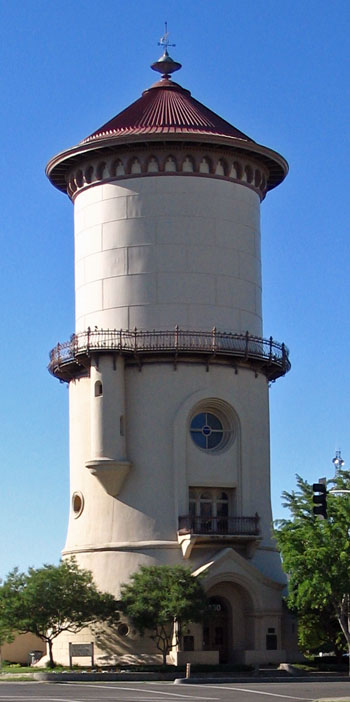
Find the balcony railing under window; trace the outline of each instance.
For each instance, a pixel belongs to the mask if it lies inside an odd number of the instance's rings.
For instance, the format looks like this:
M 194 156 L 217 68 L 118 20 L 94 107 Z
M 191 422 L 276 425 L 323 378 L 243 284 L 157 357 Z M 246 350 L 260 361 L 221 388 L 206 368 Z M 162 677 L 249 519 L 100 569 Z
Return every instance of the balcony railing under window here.
M 255 536 L 259 535 L 259 517 L 257 514 L 253 517 L 213 517 L 205 518 L 198 516 L 185 515 L 179 517 L 179 533 L 184 534 L 188 533 L 193 534 L 223 535 L 238 536 Z

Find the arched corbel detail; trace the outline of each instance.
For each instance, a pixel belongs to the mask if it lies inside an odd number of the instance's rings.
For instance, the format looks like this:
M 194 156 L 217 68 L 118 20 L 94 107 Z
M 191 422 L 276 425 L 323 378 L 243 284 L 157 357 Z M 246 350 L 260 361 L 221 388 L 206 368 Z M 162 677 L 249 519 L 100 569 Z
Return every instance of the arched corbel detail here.
M 251 166 L 249 165 L 251 164 L 246 164 L 245 167 L 244 171 L 246 176 L 246 180 L 250 185 L 253 181 L 253 171 Z
M 66 184 L 67 182 L 67 194 L 71 197 L 73 196 L 77 189 L 76 182 L 75 184 L 74 178 L 71 174 L 68 179 L 67 177 Z
M 111 177 L 115 177 L 117 174 L 117 170 L 118 164 L 122 163 L 121 162 L 120 159 L 112 159 L 109 166 L 109 173 Z
M 210 174 L 212 171 L 212 160 L 206 155 L 202 157 L 199 166 L 199 172 L 205 174 Z
M 147 155 L 143 154 L 141 154 L 141 155 L 137 157 L 140 165 L 140 170 L 142 175 L 146 174 L 147 172 L 147 164 L 148 160 Z
M 168 153 L 164 160 L 164 172 L 167 172 L 174 173 L 178 171 L 178 165 L 176 157 L 171 153 L 169 155 Z
M 215 174 L 221 176 L 225 176 L 226 178 L 228 171 L 228 166 L 226 160 L 222 158 L 219 158 L 216 163 L 215 172 Z
M 200 171 L 200 164 L 202 157 L 200 153 L 196 153 L 191 157 L 193 158 L 194 166 L 194 171 L 197 175 Z
M 74 180 L 77 187 L 78 188 L 82 187 L 84 182 L 83 173 L 81 169 L 77 169 L 79 170 L 76 172 Z
M 139 158 L 137 156 L 134 156 L 130 157 L 127 163 L 126 172 L 126 174 L 130 175 L 139 174 L 143 171 L 141 171 L 141 166 Z
M 242 166 L 240 162 L 238 161 L 234 161 L 233 165 L 236 171 L 237 177 L 237 179 L 241 180 L 242 178 Z
M 215 175 L 215 170 L 214 161 L 212 157 L 207 157 L 207 158 L 209 165 L 209 172 L 211 175 Z
M 91 183 L 93 179 L 93 172 L 94 170 L 92 165 L 91 164 L 85 169 L 84 174 L 84 180 L 86 184 L 91 184 Z
M 147 159 L 145 164 L 147 173 L 156 173 L 160 172 L 159 160 L 158 159 L 154 154 L 151 154 Z
M 188 173 L 194 173 L 195 171 L 195 164 L 194 159 L 191 154 L 186 154 L 183 158 L 181 164 L 181 172 Z
M 96 179 L 98 180 L 102 180 L 103 178 L 104 171 L 106 166 L 106 162 L 104 161 L 102 161 L 97 165 L 96 170 Z

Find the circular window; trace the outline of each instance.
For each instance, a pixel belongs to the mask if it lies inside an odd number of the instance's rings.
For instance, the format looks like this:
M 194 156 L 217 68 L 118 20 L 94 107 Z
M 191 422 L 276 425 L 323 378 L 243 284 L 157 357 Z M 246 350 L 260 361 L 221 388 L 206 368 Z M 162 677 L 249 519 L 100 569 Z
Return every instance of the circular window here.
M 215 452 L 221 450 L 226 447 L 234 435 L 234 422 L 231 408 L 226 412 L 221 411 L 221 407 L 216 407 L 216 401 L 207 402 L 203 409 L 197 407 L 197 412 L 194 413 L 190 422 L 190 434 L 193 441 L 197 447 L 203 450 Z
M 84 506 L 84 498 L 81 492 L 74 492 L 72 496 L 72 507 L 74 514 L 75 518 L 79 517 L 83 510 Z
M 223 426 L 219 418 L 211 412 L 202 412 L 194 416 L 191 423 L 190 432 L 193 440 L 200 448 L 208 450 L 216 448 L 222 443 L 224 432 Z
M 119 636 L 124 637 L 128 635 L 129 631 L 129 627 L 124 623 L 120 623 L 117 630 L 119 635 Z

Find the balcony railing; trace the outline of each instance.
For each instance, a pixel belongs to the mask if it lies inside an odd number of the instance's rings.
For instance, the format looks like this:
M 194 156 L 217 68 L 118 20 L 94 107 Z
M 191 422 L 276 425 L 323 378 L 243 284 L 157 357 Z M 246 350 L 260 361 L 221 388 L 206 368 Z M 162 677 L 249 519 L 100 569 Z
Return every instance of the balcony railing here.
M 69 379 L 69 366 L 79 365 L 79 361 L 93 352 L 115 352 L 133 356 L 161 354 L 204 354 L 208 357 L 223 356 L 240 359 L 253 364 L 262 368 L 269 379 L 274 379 L 286 373 L 290 368 L 289 353 L 286 346 L 275 341 L 271 337 L 267 340 L 247 333 L 239 334 L 219 332 L 215 328 L 210 332 L 192 331 L 182 330 L 176 327 L 172 331 L 108 330 L 96 329 L 74 334 L 69 341 L 57 345 L 50 353 L 49 369 L 52 374 L 64 380 Z
M 194 517 L 189 515 L 179 517 L 179 533 L 184 534 L 188 533 L 202 535 L 202 534 L 215 535 L 244 536 L 255 536 L 259 535 L 259 516 L 249 517 L 212 517 L 208 518 L 198 517 Z

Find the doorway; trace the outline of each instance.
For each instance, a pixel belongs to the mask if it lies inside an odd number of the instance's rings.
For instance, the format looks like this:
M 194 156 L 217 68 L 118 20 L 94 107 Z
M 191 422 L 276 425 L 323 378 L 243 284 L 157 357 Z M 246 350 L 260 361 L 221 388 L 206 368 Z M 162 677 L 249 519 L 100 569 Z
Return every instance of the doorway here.
M 217 596 L 209 597 L 209 608 L 211 613 L 204 623 L 203 630 L 203 650 L 219 650 L 219 663 L 228 663 L 232 646 L 231 625 L 231 609 L 229 604 L 224 598 Z

